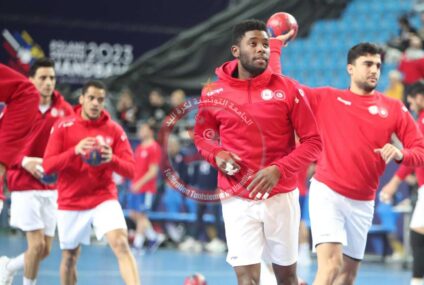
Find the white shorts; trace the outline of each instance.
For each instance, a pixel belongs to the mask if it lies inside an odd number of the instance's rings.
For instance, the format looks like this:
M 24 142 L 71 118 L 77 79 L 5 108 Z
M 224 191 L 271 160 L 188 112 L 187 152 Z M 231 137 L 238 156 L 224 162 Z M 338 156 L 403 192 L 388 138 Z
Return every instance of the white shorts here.
M 11 207 L 10 211 L 11 215 L 10 221 L 10 225 L 20 229 L 25 232 L 44 229 L 45 235 L 53 237 L 55 232 L 57 217 L 57 190 L 30 190 L 28 191 L 12 191 L 11 196 Z
M 58 232 L 61 249 L 75 249 L 81 244 L 89 245 L 90 243 L 91 226 L 92 226 L 99 241 L 105 234 L 113 230 L 120 229 L 127 229 L 125 220 L 121 206 L 117 200 L 108 200 L 91 209 L 87 210 L 58 210 Z
M 3 208 L 3 204 L 4 204 L 3 200 L 0 200 L 0 215 L 1 213 Z
M 421 186 L 418 190 L 418 199 L 415 206 L 412 216 L 410 226 L 410 228 L 414 229 L 415 228 L 424 228 L 424 186 Z
M 222 201 L 222 208 L 228 248 L 227 261 L 231 266 L 239 266 L 255 264 L 259 264 L 263 258 L 266 262 L 284 266 L 288 266 L 296 263 L 298 254 L 298 239 L 300 219 L 299 192 L 297 189 L 295 191 L 276 195 L 266 200 L 254 201 L 236 197 L 232 197 Z
M 309 195 L 309 206 L 313 245 L 314 252 L 316 246 L 322 243 L 341 243 L 343 246 L 343 253 L 348 256 L 359 260 L 363 259 L 365 250 L 368 232 L 372 224 L 374 209 L 374 201 L 363 201 L 350 199 L 334 191 L 324 184 L 312 178 Z

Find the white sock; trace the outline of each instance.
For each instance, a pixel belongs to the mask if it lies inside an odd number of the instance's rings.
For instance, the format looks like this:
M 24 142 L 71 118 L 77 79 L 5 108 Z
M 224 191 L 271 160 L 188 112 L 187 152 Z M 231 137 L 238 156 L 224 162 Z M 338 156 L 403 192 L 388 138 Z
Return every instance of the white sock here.
M 135 248 L 142 248 L 145 240 L 145 238 L 142 234 L 136 233 L 134 239 L 133 244 Z
M 422 278 L 413 278 L 411 281 L 410 285 L 424 285 L 424 279 Z
M 36 285 L 36 279 L 32 280 L 33 279 L 29 279 L 25 277 L 23 277 L 23 285 Z
M 24 268 L 24 253 L 23 253 L 18 256 L 9 260 L 8 264 L 6 265 L 6 269 L 12 272 L 15 272 Z
M 145 234 L 147 239 L 150 240 L 156 240 L 157 238 L 157 234 L 152 227 L 150 227 L 146 229 Z

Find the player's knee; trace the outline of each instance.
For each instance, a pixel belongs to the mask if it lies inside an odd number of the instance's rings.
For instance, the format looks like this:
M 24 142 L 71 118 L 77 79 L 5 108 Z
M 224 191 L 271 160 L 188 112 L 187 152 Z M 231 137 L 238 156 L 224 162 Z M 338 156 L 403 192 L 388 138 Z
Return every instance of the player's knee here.
M 236 272 L 239 285 L 259 285 L 260 274 L 255 274 L 255 272 L 247 270 L 237 270 Z
M 127 237 L 123 234 L 119 234 L 121 235 L 116 236 L 110 244 L 112 248 L 115 252 L 117 254 L 126 254 L 130 251 Z
M 341 272 L 343 264 L 343 260 L 342 256 L 336 255 L 331 255 L 326 262 L 325 266 L 323 268 L 328 276 L 332 276 L 335 277 Z
M 280 267 L 282 266 L 276 267 L 275 265 L 273 266 L 275 277 L 276 275 L 277 283 L 280 284 L 298 284 L 298 280 L 296 272 L 296 265 L 288 266 Z
M 76 267 L 76 265 L 78 257 L 78 252 L 76 251 L 67 251 L 62 253 L 62 265 L 66 271 L 74 271 L 74 270 Z
M 40 240 L 32 242 L 31 242 L 28 249 L 32 254 L 37 256 L 41 258 L 43 257 L 46 245 L 46 244 L 44 240 Z
M 47 243 L 44 247 L 44 249 L 43 253 L 41 257 L 43 259 L 49 256 L 51 252 L 51 246 L 48 246 Z
M 259 285 L 259 277 L 249 276 L 238 276 L 238 284 L 241 285 Z
M 296 274 L 294 273 L 292 274 L 286 274 L 284 277 L 280 278 L 277 279 L 277 284 L 280 285 L 290 284 L 297 285 L 298 283 L 298 279 Z

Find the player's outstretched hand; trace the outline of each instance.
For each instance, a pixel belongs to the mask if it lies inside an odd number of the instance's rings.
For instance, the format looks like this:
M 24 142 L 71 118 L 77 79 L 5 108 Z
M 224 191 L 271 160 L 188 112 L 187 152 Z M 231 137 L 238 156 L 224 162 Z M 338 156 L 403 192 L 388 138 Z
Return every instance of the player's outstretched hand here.
M 105 144 L 103 145 L 102 146 L 102 151 L 101 149 L 102 159 L 102 163 L 106 163 L 111 161 L 112 159 L 113 153 L 112 149 L 109 145 Z
M 403 154 L 400 149 L 391 144 L 386 144 L 381 148 L 375 149 L 374 152 L 380 154 L 382 159 L 384 160 L 386 164 L 387 164 L 394 159 L 397 161 L 402 161 L 403 157 Z
M 25 157 L 22 162 L 22 167 L 28 172 L 36 178 L 40 180 L 44 173 L 40 171 L 39 167 L 40 167 L 43 161 L 42 158 L 36 157 Z
M 241 158 L 235 154 L 228 151 L 219 151 L 215 157 L 215 161 L 220 171 L 221 171 L 227 175 L 231 176 L 235 174 L 239 171 L 241 167 L 235 162 L 237 161 L 241 161 Z
M 259 171 L 255 174 L 251 183 L 247 186 L 247 190 L 250 192 L 249 195 L 250 198 L 254 198 L 256 200 L 260 199 L 264 199 L 264 200 L 268 198 L 270 192 L 278 182 L 280 178 L 281 174 L 277 166 L 271 165 Z
M 80 155 L 85 155 L 87 150 L 91 149 L 95 145 L 97 141 L 96 138 L 92 137 L 87 137 L 83 139 L 75 146 L 75 154 Z
M 283 46 L 285 47 L 287 46 L 290 39 L 295 32 L 294 29 L 291 29 L 290 32 L 275 37 L 276 39 L 282 41 Z

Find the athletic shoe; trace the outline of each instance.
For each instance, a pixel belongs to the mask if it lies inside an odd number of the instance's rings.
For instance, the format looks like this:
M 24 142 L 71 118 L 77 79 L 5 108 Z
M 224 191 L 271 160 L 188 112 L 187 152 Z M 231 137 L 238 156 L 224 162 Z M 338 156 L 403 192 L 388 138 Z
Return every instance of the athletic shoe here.
M 208 252 L 217 253 L 224 253 L 227 249 L 225 242 L 224 242 L 217 238 L 214 238 L 213 240 L 206 244 L 205 248 Z
M 163 234 L 158 233 L 156 238 L 155 240 L 151 240 L 147 242 L 147 251 L 151 253 L 155 252 L 159 247 L 166 239 L 166 236 Z
M 183 242 L 178 245 L 179 250 L 187 252 L 201 252 L 203 247 L 201 243 L 202 242 L 200 242 L 196 240 L 191 237 L 189 237 Z

